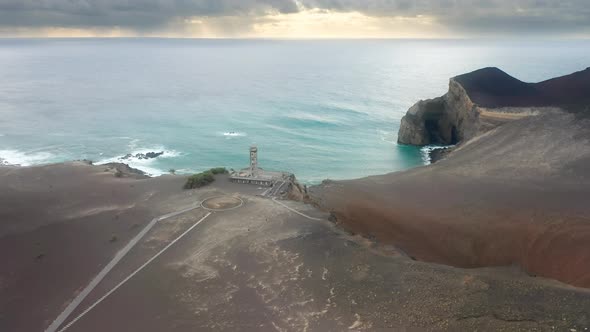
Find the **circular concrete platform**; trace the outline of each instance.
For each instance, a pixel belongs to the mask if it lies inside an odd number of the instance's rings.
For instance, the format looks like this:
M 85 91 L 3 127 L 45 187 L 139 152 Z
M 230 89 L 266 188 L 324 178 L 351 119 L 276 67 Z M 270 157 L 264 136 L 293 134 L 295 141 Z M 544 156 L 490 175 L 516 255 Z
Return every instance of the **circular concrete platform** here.
M 223 211 L 232 210 L 240 207 L 243 205 L 243 201 L 239 197 L 229 196 L 220 196 L 216 197 L 211 197 L 206 199 L 201 202 L 201 207 L 207 210 L 214 211 Z

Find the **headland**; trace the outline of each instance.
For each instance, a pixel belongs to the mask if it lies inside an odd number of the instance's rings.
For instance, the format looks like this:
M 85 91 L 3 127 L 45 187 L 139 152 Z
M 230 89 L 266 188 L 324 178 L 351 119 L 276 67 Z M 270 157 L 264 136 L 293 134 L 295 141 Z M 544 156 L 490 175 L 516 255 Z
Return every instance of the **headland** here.
M 551 278 L 579 287 L 590 287 L 590 265 L 581 263 L 590 261 L 590 208 L 587 203 L 590 196 L 590 69 L 536 84 L 524 83 L 495 68 L 488 68 L 451 78 L 448 93 L 440 98 L 419 102 L 410 109 L 402 121 L 399 136 L 400 143 L 419 145 L 432 144 L 455 144 L 454 148 L 433 165 L 402 172 L 348 181 L 329 182 L 310 190 L 317 205 L 332 213 L 338 223 L 353 231 L 399 247 L 415 259 L 467 268 L 499 266 L 518 266 L 531 275 Z

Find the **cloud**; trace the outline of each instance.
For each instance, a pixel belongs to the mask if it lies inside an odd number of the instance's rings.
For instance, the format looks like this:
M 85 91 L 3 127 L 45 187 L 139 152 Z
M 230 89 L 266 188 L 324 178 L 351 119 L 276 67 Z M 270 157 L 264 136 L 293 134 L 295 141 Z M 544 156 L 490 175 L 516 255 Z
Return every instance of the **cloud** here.
M 293 29 L 310 34 L 310 29 L 300 25 L 311 24 L 317 29 L 329 29 L 332 21 L 344 27 L 345 22 L 339 19 L 352 16 L 351 29 L 371 30 L 382 29 L 377 35 L 386 37 L 388 28 L 393 36 L 395 31 L 430 31 L 426 25 L 447 31 L 451 36 L 512 35 L 590 35 L 590 7 L 587 0 L 377 0 L 0 0 L 0 33 L 6 34 L 36 30 L 71 31 L 118 32 L 126 34 L 150 35 L 155 34 L 186 36 L 250 36 L 257 33 L 263 36 L 264 31 L 273 33 L 273 25 L 282 29 L 286 35 L 293 35 Z M 366 22 L 367 27 L 360 26 L 360 22 Z
M 362 1 L 348 0 L 301 0 L 306 7 L 318 7 L 326 9 L 341 11 L 358 11 L 368 15 L 386 17 L 415 17 L 424 16 L 433 17 L 438 22 L 454 31 L 469 35 L 491 34 L 504 35 L 513 33 L 520 34 L 533 34 L 590 32 L 590 8 L 588 0 L 366 0 Z
M 254 16 L 272 13 L 290 13 L 298 11 L 297 4 L 292 0 L 40 0 L 0 0 L 0 26 L 31 27 L 57 26 L 64 27 L 107 27 L 111 26 L 130 27 L 139 29 L 148 28 L 155 28 L 179 19 L 197 16 Z

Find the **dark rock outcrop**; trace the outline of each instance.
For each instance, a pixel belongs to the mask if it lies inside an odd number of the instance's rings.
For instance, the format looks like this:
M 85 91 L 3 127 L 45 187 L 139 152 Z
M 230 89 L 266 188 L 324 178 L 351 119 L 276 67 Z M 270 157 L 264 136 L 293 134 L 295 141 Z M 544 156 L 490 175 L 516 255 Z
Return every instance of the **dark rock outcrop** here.
M 141 170 L 130 167 L 128 164 L 120 163 L 109 163 L 101 165 L 106 167 L 105 170 L 107 172 L 112 172 L 117 177 L 123 177 L 144 178 L 148 178 L 147 174 Z
M 125 160 L 133 158 L 139 159 L 141 160 L 154 159 L 164 154 L 164 150 L 160 152 L 150 152 L 143 154 L 145 153 L 138 153 L 134 155 L 132 154 L 128 154 L 121 158 L 121 160 Z
M 0 166 L 16 166 L 9 163 L 9 162 L 1 158 L 0 159 Z
M 453 147 L 443 147 L 439 148 L 435 148 L 431 149 L 428 153 L 430 160 L 431 163 L 433 164 L 443 159 L 453 151 Z
M 578 113 L 587 109 L 590 102 L 590 68 L 573 74 L 537 83 L 525 83 L 509 75 L 497 68 L 485 68 L 467 74 L 456 76 L 450 80 L 448 93 L 441 97 L 419 102 L 412 107 L 402 119 L 397 141 L 402 144 L 418 145 L 439 144 L 448 145 L 467 140 L 506 122 L 524 117 L 560 109 Z
M 451 145 L 463 140 L 468 139 L 476 135 L 479 129 L 478 122 L 479 113 L 474 108 L 475 106 L 459 83 L 451 79 L 448 93 L 441 97 L 429 100 L 421 101 L 414 105 L 402 119 L 398 136 L 398 142 L 403 144 L 420 145 L 418 146 L 433 144 Z

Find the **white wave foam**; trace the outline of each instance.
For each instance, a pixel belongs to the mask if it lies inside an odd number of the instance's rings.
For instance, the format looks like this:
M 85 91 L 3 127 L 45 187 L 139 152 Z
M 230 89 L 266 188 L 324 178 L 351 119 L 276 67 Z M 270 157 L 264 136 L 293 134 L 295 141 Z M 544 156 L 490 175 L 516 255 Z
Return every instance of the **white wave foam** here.
M 223 136 L 230 137 L 243 137 L 247 136 L 246 133 L 236 132 L 231 131 L 229 132 L 225 132 L 224 131 Z
M 128 148 L 131 150 L 137 149 L 136 148 L 140 140 L 138 139 L 131 139 L 131 140 L 128 145 Z
M 425 165 L 429 165 L 431 164 L 430 153 L 433 149 L 433 147 L 427 146 L 425 146 L 420 149 L 422 160 L 424 164 Z
M 320 115 L 304 112 L 294 112 L 296 113 L 291 113 L 286 115 L 287 118 L 296 119 L 294 120 L 312 121 L 321 123 L 336 124 L 341 124 L 342 122 L 340 118 L 324 115 Z
M 194 174 L 200 172 L 194 169 L 182 168 L 180 169 L 176 169 L 175 172 L 177 174 Z
M 168 150 L 160 146 L 150 148 L 143 148 L 134 150 L 127 155 L 122 155 L 98 161 L 97 164 L 116 163 L 124 163 L 129 165 L 130 167 L 138 169 L 144 172 L 150 176 L 158 176 L 168 174 L 168 169 L 164 170 L 153 167 L 153 164 L 156 160 L 173 158 L 182 156 L 182 153 L 174 150 Z M 150 152 L 158 153 L 163 152 L 163 154 L 155 158 L 143 159 L 137 157 L 138 154 L 146 154 Z M 132 143 L 136 145 L 136 142 Z
M 154 168 L 141 165 L 136 165 L 129 163 L 127 163 L 130 167 L 141 170 L 149 176 L 152 177 L 156 177 L 161 176 L 167 174 L 171 174 L 167 171 L 164 171 L 160 169 Z
M 28 153 L 16 150 L 0 150 L 0 164 L 9 165 L 13 165 L 28 166 L 47 163 L 51 161 L 55 156 L 48 152 L 40 152 Z
M 455 146 L 453 145 L 449 146 L 433 145 L 429 145 L 425 146 L 420 149 L 424 165 L 429 165 L 433 162 L 431 162 L 430 153 L 435 150 L 440 149 L 444 149 L 449 148 Z

